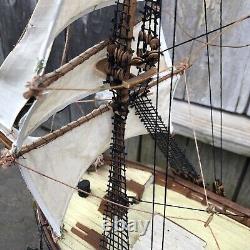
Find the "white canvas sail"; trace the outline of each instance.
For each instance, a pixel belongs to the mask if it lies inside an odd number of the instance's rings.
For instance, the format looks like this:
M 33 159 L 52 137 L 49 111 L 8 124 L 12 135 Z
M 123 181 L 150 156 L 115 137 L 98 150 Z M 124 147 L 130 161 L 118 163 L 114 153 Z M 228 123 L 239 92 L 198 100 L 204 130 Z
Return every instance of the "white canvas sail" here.
M 48 90 L 37 100 L 35 102 L 27 114 L 22 125 L 21 125 L 18 137 L 18 141 L 16 142 L 17 150 L 21 147 L 24 140 L 29 135 L 40 125 L 50 117 L 57 112 L 61 110 L 70 104 L 89 95 L 94 93 L 96 91 L 91 90 L 99 87 L 103 85 L 104 78 L 104 74 L 96 70 L 96 63 L 101 59 L 105 58 L 106 54 L 106 48 L 105 48 L 84 62 L 50 85 L 51 88 L 70 88 L 68 89 L 81 88 L 88 89 L 90 90 L 74 91 L 58 91 Z
M 24 140 L 28 136 L 40 125 L 50 117 L 57 112 L 61 110 L 73 102 L 81 99 L 96 92 L 93 89 L 103 86 L 103 82 L 105 79 L 105 74 L 98 72 L 96 68 L 96 64 L 102 59 L 106 57 L 106 47 L 67 73 L 51 84 L 50 83 L 50 88 L 57 88 L 79 89 L 83 88 L 83 91 L 69 91 L 58 91 L 48 90 L 33 104 L 25 118 L 23 123 L 20 128 L 17 142 L 15 142 L 16 150 L 18 151 L 22 145 Z M 171 61 L 168 53 L 165 53 L 164 56 L 161 56 L 161 68 L 166 70 L 168 66 L 171 67 Z M 135 38 L 140 30 L 141 25 L 140 23 L 135 26 L 134 30 Z M 162 49 L 166 49 L 166 45 L 163 32 L 162 33 L 161 38 Z M 135 51 L 136 47 L 137 40 L 132 41 L 132 47 Z M 83 53 L 87 53 L 92 50 L 98 46 L 96 46 Z
M 112 133 L 112 122 L 111 120 L 112 112 L 111 110 L 85 123 L 53 141 L 24 155 L 24 158 L 20 158 L 21 163 L 37 171 L 75 187 L 83 174 L 92 162 L 109 147 Z M 62 225 L 63 218 L 73 191 L 71 189 L 26 169 L 21 168 L 21 171 L 27 185 L 33 195 L 39 206 L 42 210 L 56 234 L 60 235 L 60 229 Z M 170 79 L 159 83 L 159 93 L 158 100 L 160 104 L 158 112 L 161 116 L 163 121 L 168 124 L 168 117 L 170 90 Z M 137 115 L 135 115 L 135 109 L 130 109 L 127 121 L 125 138 L 129 138 L 147 133 L 147 131 Z M 151 89 L 151 94 L 149 97 L 155 106 L 156 98 L 156 86 Z M 171 65 L 169 54 L 167 52 L 163 57 L 167 65 Z M 178 78 L 174 77 L 174 87 Z
M 87 122 L 60 137 L 41 147 L 33 150 L 17 161 L 35 170 L 56 179 L 75 187 L 83 174 L 94 160 L 109 147 L 111 141 L 112 129 L 112 120 L 111 122 L 112 111 L 110 110 Z M 70 199 L 72 195 L 73 190 L 24 168 L 20 169 L 27 185 L 35 199 L 45 215 L 56 234 L 60 235 L 60 229 L 62 221 Z M 146 134 L 147 132 L 140 120 L 138 116 L 135 115 L 135 111 L 130 109 L 126 127 L 126 138 L 130 138 L 137 135 Z M 164 122 L 167 123 L 168 119 L 169 89 L 170 79 L 167 83 L 160 85 L 159 90 L 159 101 L 162 105 L 158 108 Z M 153 93 L 150 97 L 155 105 L 156 88 L 155 87 Z M 166 88 L 166 84 L 169 86 Z
M 88 1 L 76 0 L 72 1 L 68 0 L 55 1 L 45 0 L 40 0 L 32 17 L 28 28 L 22 40 L 6 60 L 1 69 L 5 73 L 0 75 L 0 98 L 1 102 L 0 111 L 0 123 L 7 131 L 11 131 L 14 120 L 26 101 L 23 97 L 26 82 L 32 79 L 36 65 L 42 58 L 46 62 L 52 44 L 56 36 L 66 27 L 80 16 L 98 8 L 106 6 L 115 1 L 96 0 Z M 108 111 L 79 126 L 48 143 L 23 155 L 18 159 L 20 163 L 48 176 L 75 187 L 82 175 L 97 156 L 106 150 L 109 146 L 112 132 L 111 111 Z M 59 236 L 61 232 L 62 221 L 72 193 L 71 189 L 24 168 L 20 169 L 29 189 L 48 220 L 55 233 Z M 80 99 L 92 92 L 81 93 L 64 92 L 64 96 L 57 103 L 53 104 L 56 98 L 53 92 L 47 94 L 41 100 L 36 102 L 27 116 L 19 137 L 20 147 L 25 138 L 38 126 L 51 115 L 75 100 Z M 91 65 L 88 61 L 87 69 L 85 64 L 62 78 L 63 83 L 55 82 L 54 86 L 65 84 L 69 78 L 71 83 L 79 84 L 82 73 L 89 74 L 88 78 L 82 83 L 84 87 L 88 88 L 87 79 L 91 87 L 102 85 L 103 76 L 97 76 L 95 70 L 95 63 L 102 59 L 105 52 L 104 50 L 91 59 Z M 159 87 L 159 114 L 167 125 L 168 119 L 170 84 L 170 79 L 162 82 Z M 130 109 L 126 127 L 126 138 L 148 133 L 133 109 Z M 164 52 L 164 59 L 167 66 L 171 68 L 171 61 L 168 52 Z M 150 97 L 154 104 L 156 99 L 156 87 L 152 87 Z M 16 74 L 10 73 L 10 65 L 17 70 Z M 162 49 L 166 48 L 165 40 L 161 39 Z M 15 100 L 12 105 L 8 106 L 9 98 Z M 9 91 L 7 97 L 3 94 L 6 88 Z M 38 58 L 33 57 L 38 53 Z M 31 143 L 31 138 L 26 139 Z
M 27 26 L 27 29 L 23 37 L 6 59 L 0 69 L 0 130 L 7 134 L 12 130 L 12 126 L 18 114 L 26 103 L 27 101 L 23 96 L 28 81 L 31 80 L 36 73 L 36 69 L 38 65 L 42 66 L 41 63 L 46 64 L 50 51 L 52 45 L 57 35 L 71 23 L 80 17 L 100 8 L 114 4 L 115 0 L 93 0 L 89 1 L 77 0 L 57 0 L 53 1 L 49 0 L 39 0 L 34 12 Z

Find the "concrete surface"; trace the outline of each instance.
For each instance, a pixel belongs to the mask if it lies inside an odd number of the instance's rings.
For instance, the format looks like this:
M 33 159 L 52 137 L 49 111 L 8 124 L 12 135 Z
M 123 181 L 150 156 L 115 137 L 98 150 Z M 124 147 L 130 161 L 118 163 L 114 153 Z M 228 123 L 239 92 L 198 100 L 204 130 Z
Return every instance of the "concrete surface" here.
M 29 247 L 33 249 L 39 249 L 39 236 L 37 228 L 35 221 L 34 214 L 32 207 L 32 199 L 31 195 L 27 189 L 19 171 L 19 169 L 13 167 L 8 169 L 0 169 L 0 250 L 25 250 Z

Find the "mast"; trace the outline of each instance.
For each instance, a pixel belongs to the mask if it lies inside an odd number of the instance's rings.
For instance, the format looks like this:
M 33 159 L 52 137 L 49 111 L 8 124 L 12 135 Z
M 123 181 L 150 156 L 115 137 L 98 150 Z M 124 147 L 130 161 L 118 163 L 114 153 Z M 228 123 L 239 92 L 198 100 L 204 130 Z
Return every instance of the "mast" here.
M 133 29 L 135 22 L 137 0 L 124 0 L 122 4 L 119 0 L 117 3 L 115 14 L 113 36 L 110 43 L 107 48 L 108 52 L 108 67 L 107 80 L 111 86 L 117 86 L 122 84 L 122 81 L 128 80 L 130 77 L 130 63 L 133 53 L 131 48 L 131 44 L 133 37 Z M 129 89 L 123 88 L 117 90 L 113 90 L 113 131 L 112 140 L 110 148 L 111 154 L 111 162 L 107 192 L 107 199 L 127 207 L 129 204 L 126 188 L 125 142 L 125 128 L 129 104 Z M 129 239 L 127 226 L 128 224 L 128 213 L 127 209 L 112 203 L 105 203 L 104 220 L 104 230 L 100 244 L 100 249 L 129 249 Z

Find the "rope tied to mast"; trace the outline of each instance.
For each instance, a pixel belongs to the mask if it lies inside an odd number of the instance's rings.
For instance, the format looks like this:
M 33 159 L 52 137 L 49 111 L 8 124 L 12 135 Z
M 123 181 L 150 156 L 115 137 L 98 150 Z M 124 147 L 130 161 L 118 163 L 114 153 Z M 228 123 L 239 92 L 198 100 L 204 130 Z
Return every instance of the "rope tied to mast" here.
M 36 97 L 37 99 L 42 96 L 44 89 L 44 87 L 42 87 L 42 84 L 45 78 L 44 76 L 37 75 L 33 77 L 32 80 L 27 82 L 26 87 L 29 89 L 23 94 L 24 98 L 28 99 L 32 97 Z
M 3 149 L 1 152 L 0 159 L 0 167 L 5 168 L 11 167 L 15 161 L 16 159 L 16 157 L 10 152 L 11 151 L 7 149 Z
M 176 70 L 177 70 L 179 75 L 183 75 L 186 71 L 188 69 L 193 65 L 188 61 L 188 58 L 184 58 L 184 59 L 179 62 L 179 63 L 175 65 Z

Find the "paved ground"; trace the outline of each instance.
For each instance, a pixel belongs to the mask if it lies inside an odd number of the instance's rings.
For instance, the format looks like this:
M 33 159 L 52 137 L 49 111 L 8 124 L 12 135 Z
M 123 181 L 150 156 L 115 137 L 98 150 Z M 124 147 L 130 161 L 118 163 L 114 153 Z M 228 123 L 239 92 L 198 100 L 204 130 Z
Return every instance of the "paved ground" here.
M 0 250 L 26 250 L 28 246 L 34 249 L 39 248 L 39 240 L 38 233 L 36 225 L 32 208 L 32 199 L 30 194 L 26 188 L 25 184 L 22 179 L 19 170 L 14 168 L 7 169 L 0 169 Z

